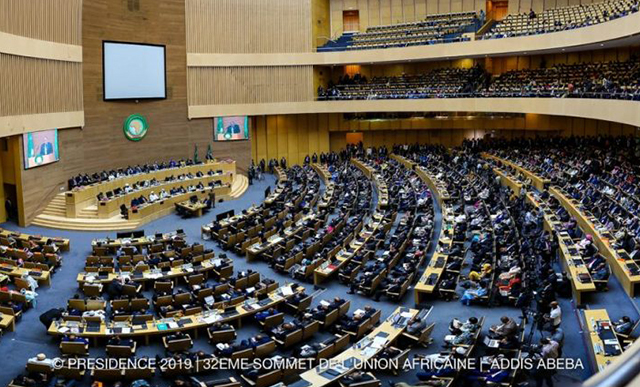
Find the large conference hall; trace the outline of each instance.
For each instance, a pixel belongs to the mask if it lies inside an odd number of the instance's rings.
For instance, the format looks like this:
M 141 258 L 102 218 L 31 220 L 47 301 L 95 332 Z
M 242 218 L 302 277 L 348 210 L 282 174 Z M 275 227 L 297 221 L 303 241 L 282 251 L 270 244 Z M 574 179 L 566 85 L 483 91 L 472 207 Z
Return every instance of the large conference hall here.
M 0 251 L 0 387 L 640 387 L 640 100 L 640 0 L 0 0 Z

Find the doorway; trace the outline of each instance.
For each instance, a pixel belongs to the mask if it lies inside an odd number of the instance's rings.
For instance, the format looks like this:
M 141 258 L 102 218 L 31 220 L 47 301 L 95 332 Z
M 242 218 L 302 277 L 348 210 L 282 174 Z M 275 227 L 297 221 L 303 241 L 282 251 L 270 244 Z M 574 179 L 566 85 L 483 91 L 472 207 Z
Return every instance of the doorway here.
M 486 3 L 487 16 L 487 20 L 491 20 L 499 21 L 505 18 L 508 13 L 508 1 L 502 0 L 493 1 L 491 0 L 487 0 Z
M 347 144 L 356 145 L 363 141 L 363 133 L 361 132 L 349 132 L 351 133 L 346 133 L 346 142 Z
M 359 31 L 359 10 L 349 10 L 347 11 L 343 11 L 343 32 L 355 32 Z

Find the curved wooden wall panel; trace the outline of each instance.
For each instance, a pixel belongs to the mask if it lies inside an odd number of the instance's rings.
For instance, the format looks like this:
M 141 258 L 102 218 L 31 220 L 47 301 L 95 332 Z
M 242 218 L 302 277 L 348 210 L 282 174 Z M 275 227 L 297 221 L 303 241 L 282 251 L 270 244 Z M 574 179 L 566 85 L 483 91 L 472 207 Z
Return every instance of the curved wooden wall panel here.
M 553 135 L 573 136 L 620 135 L 637 135 L 637 130 L 633 126 L 588 119 L 530 114 L 520 116 L 496 118 L 451 119 L 418 118 L 386 120 L 347 120 L 343 114 L 306 114 L 263 116 L 255 117 L 252 127 L 252 158 L 256 160 L 286 157 L 289 163 L 303 163 L 305 155 L 344 149 L 346 142 L 346 136 L 355 132 L 362 133 L 365 146 L 391 146 L 395 144 L 422 143 L 441 144 L 448 147 L 457 146 L 466 138 L 481 138 L 488 134 L 502 138 L 511 138 Z
M 265 53 L 308 52 L 312 51 L 311 0 L 186 0 L 186 24 L 187 52 L 216 53 Z
M 189 106 L 189 118 L 198 118 L 220 116 L 322 113 L 343 113 L 350 112 L 355 113 L 378 112 L 484 112 L 527 113 L 585 118 L 615 122 L 640 127 L 640 103 L 636 101 L 590 99 L 556 98 L 452 98 L 448 99 L 418 99 L 339 101 L 318 101 L 306 102 L 229 105 Z
M 53 61 L 0 54 L 0 116 L 5 116 L 59 112 L 65 112 L 82 110 L 83 103 L 82 98 L 82 68 L 80 63 Z
M 82 0 L 0 0 L 0 138 L 25 132 L 56 128 L 80 127 L 84 125 L 82 66 Z
M 0 31 L 35 39 L 75 45 L 82 45 L 82 0 L 0 0 Z
M 188 70 L 188 92 L 190 105 L 219 105 L 232 104 L 310 101 L 314 99 L 313 79 L 313 66 L 294 66 L 292 67 L 257 67 L 225 68 L 192 68 Z

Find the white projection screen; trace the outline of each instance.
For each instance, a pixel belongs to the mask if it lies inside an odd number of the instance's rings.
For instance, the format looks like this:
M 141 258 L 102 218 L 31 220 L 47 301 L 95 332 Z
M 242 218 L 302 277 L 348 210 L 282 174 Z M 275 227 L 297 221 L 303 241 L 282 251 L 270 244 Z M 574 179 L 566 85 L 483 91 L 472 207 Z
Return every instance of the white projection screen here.
M 139 99 L 166 99 L 166 73 L 165 46 L 157 45 L 103 41 L 103 78 L 104 100 Z

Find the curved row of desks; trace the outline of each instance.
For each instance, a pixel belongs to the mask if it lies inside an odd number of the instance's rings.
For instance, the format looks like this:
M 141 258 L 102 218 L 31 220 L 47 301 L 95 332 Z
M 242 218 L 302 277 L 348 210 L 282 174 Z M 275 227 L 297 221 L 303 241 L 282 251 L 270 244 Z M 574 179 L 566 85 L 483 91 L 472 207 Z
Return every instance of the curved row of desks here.
M 199 171 L 205 174 L 210 170 L 219 171 L 223 174 L 231 173 L 236 174 L 236 165 L 235 161 L 227 162 L 219 162 L 215 161 L 201 164 L 164 169 L 147 173 L 128 176 L 112 180 L 81 187 L 68 191 L 65 195 L 67 217 L 72 218 L 76 218 L 81 210 L 95 203 L 98 193 L 103 193 L 124 187 L 127 184 L 132 185 L 139 181 L 154 179 L 161 181 L 169 176 L 192 173 L 195 176 Z
M 376 210 L 367 223 L 361 228 L 357 228 L 354 236 L 349 243 L 349 246 L 341 249 L 331 258 L 326 260 L 325 262 L 315 269 L 313 274 L 314 284 L 318 285 L 336 273 L 364 248 L 369 240 L 384 223 L 385 217 L 383 213 L 378 210 Z M 372 171 L 358 160 L 351 158 L 351 162 L 357 167 L 362 170 L 365 175 L 370 179 Z M 381 198 L 381 188 L 386 189 L 386 183 L 380 185 L 376 184 L 376 188 L 378 191 L 378 197 Z
M 0 227 L 0 238 L 6 238 L 4 239 L 12 238 L 18 241 L 26 243 L 30 242 L 34 242 L 41 246 L 46 245 L 52 242 L 62 251 L 69 251 L 70 247 L 70 240 L 62 238 L 49 237 L 38 235 L 33 235 L 4 229 Z
M 354 165 L 360 169 L 368 179 L 372 180 L 375 185 L 377 190 L 378 200 L 377 208 L 381 209 L 386 208 L 389 204 L 389 197 L 387 184 L 384 180 L 383 176 L 370 166 L 357 159 L 354 158 L 350 160 Z
M 543 202 L 538 195 L 531 192 L 526 192 L 526 198 L 529 203 L 542 212 L 544 220 L 544 229 L 557 236 L 561 258 L 561 264 L 571 282 L 573 295 L 576 305 L 582 305 L 582 293 L 595 292 L 596 288 L 589 272 L 574 242 L 567 232 L 562 229 L 562 223 L 553 212 L 546 203 Z M 513 190 L 515 186 L 522 188 L 522 184 L 512 179 L 511 176 L 505 173 L 501 173 L 497 167 L 492 167 L 495 173 L 501 177 L 501 183 Z
M 618 359 L 622 354 L 622 349 L 614 331 L 613 326 L 606 309 L 596 309 L 590 310 L 588 309 L 583 311 L 585 320 L 586 328 L 584 332 L 587 339 L 589 351 L 594 360 L 596 369 L 593 372 L 599 372 L 605 369 L 610 364 Z
M 615 238 L 608 231 L 599 229 L 596 225 L 594 216 L 586 212 L 584 208 L 574 199 L 568 196 L 558 187 L 550 187 L 550 193 L 556 197 L 565 208 L 576 220 L 578 224 L 585 233 L 591 234 L 596 245 L 600 253 L 607 259 L 612 271 L 616 276 L 622 285 L 625 291 L 630 297 L 634 297 L 640 288 L 640 269 L 636 263 L 629 256 L 625 250 L 614 248 Z
M 418 314 L 420 310 L 399 307 L 381 324 L 370 333 L 352 346 L 323 364 L 316 367 L 301 374 L 301 380 L 295 383 L 289 385 L 289 387 L 323 387 L 332 384 L 360 367 L 361 364 L 373 358 L 383 351 L 385 347 L 396 341 L 406 329 L 409 320 Z
M 214 258 L 212 253 L 202 254 L 202 260 L 197 262 L 199 265 L 193 263 L 189 263 L 171 267 L 167 272 L 160 269 L 151 269 L 138 272 L 135 271 L 130 273 L 112 272 L 104 274 L 96 272 L 80 272 L 77 276 L 77 280 L 80 286 L 86 283 L 97 284 L 101 283 L 104 284 L 112 282 L 115 279 L 122 279 L 127 278 L 135 282 L 143 282 L 162 280 L 170 280 L 194 274 L 203 273 L 215 270 L 225 263 L 221 258 Z
M 181 180 L 174 180 L 167 182 L 161 182 L 160 184 L 148 187 L 125 194 L 120 195 L 109 200 L 99 201 L 97 207 L 98 213 L 98 217 L 102 219 L 110 218 L 118 214 L 122 205 L 129 207 L 133 199 L 142 196 L 149 198 L 152 191 L 158 194 L 163 190 L 169 192 L 173 189 L 187 188 L 189 186 L 197 186 L 199 183 L 208 188 L 210 183 L 218 184 L 218 186 L 231 186 L 233 177 L 233 172 L 219 172 L 211 175 L 206 174 L 201 177 L 188 178 Z M 216 189 L 216 195 L 224 195 L 230 192 L 219 192 Z M 169 197 L 163 201 L 173 201 L 174 197 Z
M 584 207 L 574 199 L 565 194 L 560 187 L 553 186 L 549 188 L 549 193 L 559 200 L 560 203 L 576 220 L 579 226 L 584 232 L 593 236 L 593 239 L 599 251 L 607 260 L 612 271 L 621 283 L 625 291 L 630 297 L 634 297 L 637 293 L 640 286 L 640 269 L 636 263 L 630 258 L 626 251 L 614 247 L 615 240 L 612 234 L 607 231 L 598 228 L 595 217 L 588 212 Z M 486 158 L 493 159 L 506 164 L 511 165 L 516 169 L 532 180 L 537 189 L 537 184 L 541 184 L 544 190 L 545 185 L 550 182 L 529 171 L 513 163 L 493 155 L 483 154 Z
M 515 163 L 505 159 L 486 153 L 482 153 L 482 156 L 487 159 L 492 159 L 499 162 L 511 167 L 519 172 L 532 182 L 532 185 L 539 191 L 544 191 L 546 186 L 550 184 L 549 180 L 541 177 L 534 173 L 526 169 Z
M 527 200 L 535 207 L 542 211 L 544 218 L 544 226 L 546 230 L 556 235 L 558 240 L 560 255 L 560 261 L 563 268 L 567 273 L 568 278 L 571 280 L 573 297 L 575 301 L 576 305 L 582 305 L 582 294 L 596 291 L 596 287 L 589 271 L 574 241 L 562 227 L 562 223 L 552 211 L 547 204 L 542 202 L 538 196 L 530 192 L 527 195 Z
M 303 292 L 304 288 L 299 286 L 293 290 L 292 284 L 287 284 L 271 292 L 264 300 L 251 299 L 237 305 L 231 310 L 224 309 L 207 311 L 193 315 L 180 317 L 156 319 L 144 322 L 114 322 L 108 323 L 99 319 L 93 321 L 85 319 L 81 322 L 63 320 L 53 322 L 48 329 L 48 334 L 54 336 L 63 336 L 69 334 L 92 339 L 96 342 L 100 339 L 105 339 L 115 336 L 134 338 L 143 338 L 147 343 L 150 336 L 171 334 L 180 331 L 193 331 L 197 333 L 198 329 L 205 328 L 215 323 L 228 323 L 241 324 L 242 319 L 252 316 L 258 312 L 272 308 L 285 301 L 297 292 Z
M 548 206 L 536 193 L 526 192 L 527 201 L 542 212 L 544 217 L 544 228 L 548 231 L 557 235 L 559 246 L 561 264 L 571 281 L 573 298 L 577 306 L 583 304 L 582 294 L 596 291 L 596 287 L 586 266 L 574 242 L 567 232 L 563 230 L 562 223 Z M 586 327 L 584 333 L 590 355 L 593 359 L 596 373 L 601 371 L 607 366 L 618 359 L 622 353 L 622 349 L 614 331 L 613 326 L 606 309 L 600 309 L 592 310 L 586 308 L 583 312 Z M 519 185 L 522 189 L 522 184 L 514 180 L 509 174 L 501 173 L 497 167 L 492 166 L 493 170 L 501 177 L 501 183 L 513 189 Z M 496 157 L 489 157 L 501 162 L 505 161 Z M 580 280 L 581 276 L 584 280 Z
M 335 187 L 335 183 L 333 182 L 331 174 L 327 168 L 325 164 L 314 163 L 310 165 L 319 174 L 325 185 L 325 189 L 323 195 L 320 199 L 318 203 L 318 208 L 327 208 L 332 202 L 334 197 Z
M 437 240 L 437 248 L 426 269 L 414 287 L 415 304 L 417 305 L 433 294 L 445 269 L 448 255 L 441 253 L 442 249 L 449 250 L 453 242 L 452 236 L 454 220 L 451 208 L 448 203 L 451 199 L 446 189 L 446 184 L 435 177 L 416 163 L 398 155 L 390 156 L 408 168 L 414 170 L 419 177 L 425 182 L 438 202 L 440 206 L 442 214 L 442 225 L 440 233 Z
M 146 222 L 157 219 L 170 213 L 175 209 L 175 204 L 189 200 L 192 196 L 196 196 L 199 201 L 207 198 L 212 192 L 218 197 L 228 195 L 231 191 L 230 183 L 226 185 L 211 187 L 206 187 L 203 189 L 172 196 L 163 200 L 159 200 L 155 202 L 147 204 L 134 210 L 130 210 L 128 216 L 128 220 L 138 220 Z
M 264 210 L 263 205 L 258 206 L 253 205 L 241 213 L 233 215 L 219 221 L 219 224 L 222 229 L 235 225 L 252 216 Z M 276 188 L 272 190 L 262 204 L 270 205 L 277 200 L 284 191 L 284 187 L 281 183 L 285 182 L 288 179 L 285 171 L 279 167 L 275 167 L 274 171 L 277 179 Z M 209 222 L 201 227 L 201 235 L 204 240 L 211 239 L 211 231 L 213 227 L 213 222 Z

